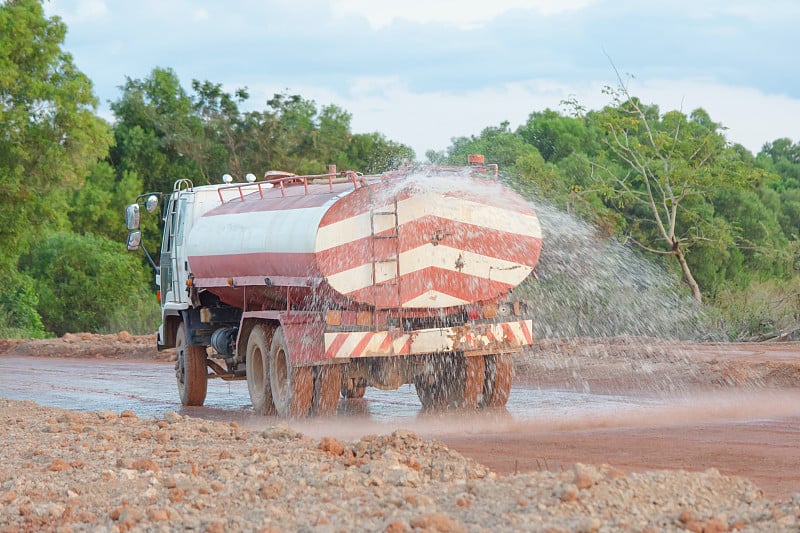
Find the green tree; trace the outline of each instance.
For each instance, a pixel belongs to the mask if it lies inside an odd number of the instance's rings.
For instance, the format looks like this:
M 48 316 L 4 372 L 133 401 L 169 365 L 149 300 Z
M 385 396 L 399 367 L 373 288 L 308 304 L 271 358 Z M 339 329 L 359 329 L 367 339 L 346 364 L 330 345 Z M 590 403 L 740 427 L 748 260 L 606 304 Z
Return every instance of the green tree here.
M 0 292 L 0 338 L 43 338 L 46 334 L 44 325 L 37 310 L 39 299 L 34 286 L 34 280 L 29 276 L 18 272 L 14 272 L 6 277 L 4 290 Z
M 610 204 L 626 215 L 631 240 L 644 249 L 654 253 L 673 255 L 679 264 L 683 277 L 697 303 L 702 302 L 702 294 L 686 255 L 689 249 L 702 241 L 714 240 L 723 242 L 732 238 L 729 225 L 719 225 L 720 220 L 707 205 L 710 192 L 724 188 L 751 189 L 764 175 L 746 164 L 728 147 L 720 125 L 713 122 L 705 111 L 698 109 L 689 116 L 675 110 L 661 115 L 657 107 L 644 105 L 621 83 L 615 88 L 606 88 L 613 102 L 601 111 L 587 115 L 587 119 L 605 132 L 604 143 L 606 152 L 593 160 L 597 185 Z
M 516 132 L 523 140 L 537 148 L 544 160 L 550 163 L 556 163 L 577 152 L 594 155 L 598 152 L 600 132 L 587 124 L 584 117 L 576 116 L 571 117 L 562 115 L 556 111 L 549 109 L 543 111 L 531 113 L 526 123 L 518 127 Z
M 204 133 L 202 144 L 193 150 L 198 159 L 205 179 L 213 182 L 225 173 L 241 177 L 251 170 L 243 167 L 243 159 L 247 156 L 245 149 L 248 132 L 246 128 L 247 122 L 238 107 L 250 97 L 245 88 L 237 89 L 233 95 L 222 90 L 222 85 L 206 81 L 192 80 L 192 88 L 195 93 L 191 96 L 194 112 L 202 121 Z
M 243 128 L 246 133 L 243 159 L 247 161 L 248 168 L 260 171 L 269 170 L 281 170 L 303 174 L 326 173 L 328 164 L 335 164 L 340 170 L 347 169 L 365 172 L 380 172 L 395 167 L 405 160 L 413 159 L 414 154 L 410 147 L 388 140 L 380 133 L 353 134 L 351 130 L 351 114 L 336 106 L 331 104 L 318 110 L 315 102 L 305 99 L 298 95 L 276 94 L 267 102 L 268 110 L 247 113 L 243 120 Z
M 483 129 L 479 136 L 452 138 L 452 144 L 447 150 L 447 154 L 444 163 L 454 165 L 466 165 L 468 154 L 483 154 L 488 162 L 497 163 L 501 169 L 513 173 L 513 168 L 520 157 L 536 153 L 536 148 L 526 142 L 521 137 L 510 130 L 509 124 L 506 120 L 496 127 L 488 127 Z M 435 152 L 432 157 L 436 157 Z
M 712 192 L 711 199 L 717 213 L 736 226 L 736 246 L 742 253 L 745 259 L 745 265 L 748 270 L 766 275 L 780 277 L 788 272 L 790 259 L 787 255 L 788 241 L 779 223 L 779 210 L 774 209 L 779 203 L 778 195 L 769 188 L 763 187 L 755 191 L 726 188 Z
M 111 152 L 111 161 L 120 176 L 126 172 L 132 172 L 141 177 L 145 189 L 155 191 L 169 191 L 176 179 L 187 178 L 198 184 L 207 184 L 211 179 L 203 165 L 205 145 L 203 123 L 195 111 L 191 98 L 182 87 L 174 71 L 170 69 L 155 68 L 147 79 L 141 80 L 127 79 L 122 88 L 122 96 L 110 105 L 116 119 L 114 130 L 116 145 Z
M 349 163 L 349 168 L 366 173 L 377 173 L 396 168 L 405 163 L 413 161 L 415 156 L 414 151 L 408 146 L 389 140 L 382 134 L 376 132 L 372 133 L 353 134 L 347 149 L 347 159 Z
M 766 143 L 757 157 L 758 162 L 766 169 L 780 176 L 780 180 L 775 185 L 776 189 L 782 191 L 788 189 L 796 189 L 800 188 L 800 143 L 793 144 L 791 140 L 787 138 L 781 138 L 769 143 Z
M 67 205 L 72 231 L 79 233 L 91 233 L 104 236 L 112 240 L 121 241 L 127 234 L 123 213 L 125 208 L 142 190 L 142 183 L 136 174 L 126 172 L 118 179 L 115 171 L 108 162 L 103 161 L 96 164 L 84 181 L 82 187 L 71 193 L 71 198 Z
M 8 0 L 0 5 L 0 142 L 0 272 L 11 272 L 19 254 L 49 226 L 57 226 L 66 220 L 60 213 L 67 196 L 59 190 L 78 188 L 95 163 L 106 155 L 112 139 L 108 125 L 94 114 L 97 103 L 90 80 L 76 68 L 70 55 L 61 49 L 67 28 L 58 17 L 46 18 L 39 0 Z
M 351 124 L 352 114 L 335 105 L 327 105 L 322 108 L 318 118 L 319 126 L 315 149 L 319 154 L 318 159 L 325 164 L 335 164 L 340 168 L 350 168 L 351 164 L 348 155 L 348 150 L 353 140 L 353 135 L 351 131 Z

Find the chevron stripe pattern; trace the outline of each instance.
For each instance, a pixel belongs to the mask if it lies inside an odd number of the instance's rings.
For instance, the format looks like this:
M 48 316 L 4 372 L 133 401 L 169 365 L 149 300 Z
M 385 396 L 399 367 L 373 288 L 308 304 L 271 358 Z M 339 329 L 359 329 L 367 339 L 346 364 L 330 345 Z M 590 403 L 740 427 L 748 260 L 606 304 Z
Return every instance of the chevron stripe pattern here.
M 511 190 L 495 182 L 459 176 L 458 187 L 444 185 L 435 178 L 426 178 L 427 188 L 394 183 L 376 184 L 361 189 L 335 203 L 323 216 L 316 238 L 315 250 L 317 267 L 332 288 L 356 301 L 383 308 L 443 308 L 496 299 L 520 283 L 530 274 L 538 259 L 542 243 L 539 220 L 529 204 Z
M 417 355 L 452 351 L 496 353 L 507 352 L 532 343 L 532 320 L 521 320 L 503 323 L 475 325 L 468 328 L 463 327 L 426 329 L 409 332 L 391 332 L 385 331 L 325 333 L 325 358 L 344 358 L 377 357 L 399 355 Z

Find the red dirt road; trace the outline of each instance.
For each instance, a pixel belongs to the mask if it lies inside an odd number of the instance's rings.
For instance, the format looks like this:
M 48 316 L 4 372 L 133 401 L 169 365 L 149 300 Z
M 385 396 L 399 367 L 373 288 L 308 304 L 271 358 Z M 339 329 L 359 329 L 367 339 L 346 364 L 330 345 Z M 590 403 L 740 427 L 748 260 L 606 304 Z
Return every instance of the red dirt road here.
M 629 472 L 657 469 L 681 469 L 699 471 L 714 467 L 724 474 L 746 477 L 756 482 L 770 498 L 787 499 L 800 492 L 800 343 L 681 344 L 675 345 L 583 341 L 578 346 L 556 341 L 529 358 L 517 373 L 517 381 L 530 382 L 542 387 L 552 386 L 618 393 L 649 395 L 664 390 L 663 383 L 669 382 L 678 392 L 664 404 L 631 412 L 523 425 L 505 433 L 439 437 L 449 446 L 502 473 L 535 469 L 570 468 L 573 463 L 608 464 Z M 554 356 L 572 355 L 578 362 L 559 367 L 553 364 Z
M 609 464 L 624 471 L 641 471 L 657 469 L 679 469 L 698 471 L 715 468 L 724 474 L 746 477 L 756 482 L 769 498 L 787 499 L 800 490 L 800 417 L 748 422 L 696 423 L 656 427 L 652 426 L 560 431 L 531 431 L 518 434 L 511 433 L 439 437 L 450 447 L 503 474 L 526 470 L 567 469 L 575 463 Z
M 291 424 L 302 432 L 352 438 L 356 432 L 374 433 L 391 431 L 390 424 L 400 424 L 424 436 L 433 438 L 505 475 L 515 471 L 569 469 L 573 463 L 608 464 L 625 471 L 664 469 L 706 470 L 714 467 L 724 474 L 742 476 L 755 481 L 770 498 L 785 500 L 800 492 L 800 343 L 750 344 L 676 344 L 648 339 L 597 339 L 592 340 L 540 342 L 531 353 L 521 355 L 515 364 L 516 378 L 512 397 L 539 391 L 575 391 L 601 401 L 606 394 L 643 399 L 631 409 L 608 407 L 595 412 L 592 407 L 563 415 L 541 415 L 535 404 L 528 413 L 489 417 L 451 415 L 430 421 L 416 413 L 406 397 L 377 405 L 384 413 L 396 408 L 408 410 L 389 424 L 343 415 L 329 422 L 297 421 Z M 92 358 L 101 370 L 98 382 L 114 381 L 113 372 L 134 373 L 130 367 L 115 369 L 108 359 L 119 359 L 172 381 L 168 368 L 152 368 L 148 357 L 165 367 L 164 354 L 157 354 L 147 339 L 118 336 L 79 336 L 45 341 L 0 343 L 0 355 L 19 357 L 49 357 Z M 232 398 L 243 408 L 209 407 L 209 413 L 185 413 L 194 416 L 229 417 L 252 425 L 275 423 L 254 416 L 247 407 L 246 386 L 242 397 Z M 173 383 L 162 384 L 160 390 L 166 402 L 177 401 Z M 48 385 L 64 396 L 71 394 L 69 376 L 63 376 L 62 385 Z M 6 379 L 27 382 L 28 377 L 11 375 L 6 368 Z M 141 378 L 153 381 L 152 374 Z

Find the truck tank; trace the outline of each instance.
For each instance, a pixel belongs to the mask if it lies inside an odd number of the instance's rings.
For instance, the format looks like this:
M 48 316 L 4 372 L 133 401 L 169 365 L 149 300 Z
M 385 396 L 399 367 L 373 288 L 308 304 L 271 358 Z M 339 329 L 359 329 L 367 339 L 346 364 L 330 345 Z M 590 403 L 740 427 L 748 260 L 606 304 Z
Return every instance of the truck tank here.
M 409 172 L 348 179 L 338 183 L 318 183 L 302 179 L 283 179 L 279 186 L 237 185 L 219 189 L 221 204 L 197 219 L 186 239 L 186 255 L 195 286 L 213 291 L 228 304 L 252 308 L 263 306 L 265 300 L 283 299 L 281 290 L 268 287 L 294 286 L 303 291 L 318 289 L 334 303 L 360 304 L 385 309 L 421 310 L 442 309 L 491 301 L 508 293 L 531 273 L 538 259 L 542 244 L 540 224 L 531 206 L 515 192 L 496 181 L 463 174 L 444 173 L 431 169 L 421 173 Z M 235 287 L 254 286 L 261 288 L 247 296 Z

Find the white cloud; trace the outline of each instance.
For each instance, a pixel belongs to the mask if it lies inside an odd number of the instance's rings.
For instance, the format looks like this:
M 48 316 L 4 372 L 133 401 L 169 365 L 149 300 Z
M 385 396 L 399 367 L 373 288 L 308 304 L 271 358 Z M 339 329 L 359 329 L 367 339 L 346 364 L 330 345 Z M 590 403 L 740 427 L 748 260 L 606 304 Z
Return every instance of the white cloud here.
M 577 84 L 566 84 L 556 80 L 544 79 L 498 85 L 478 90 L 458 93 L 440 92 L 413 92 L 396 78 L 361 78 L 354 81 L 347 96 L 341 96 L 326 88 L 310 86 L 296 87 L 263 86 L 251 88 L 252 102 L 263 102 L 274 93 L 286 90 L 316 101 L 319 106 L 332 103 L 340 106 L 352 114 L 352 129 L 356 133 L 381 132 L 389 139 L 409 145 L 414 149 L 418 159 L 423 161 L 426 150 L 445 150 L 454 137 L 479 135 L 482 129 L 508 121 L 512 130 L 526 121 L 530 113 L 548 108 L 565 112 L 562 101 L 573 96 L 589 110 L 598 110 L 610 101 L 601 91 L 607 80 Z M 703 80 L 651 80 L 633 80 L 628 89 L 646 103 L 659 105 L 661 112 L 680 110 L 686 114 L 701 106 L 715 120 L 727 128 L 725 135 L 730 142 L 739 143 L 755 154 L 766 143 L 783 136 L 798 141 L 796 125 L 800 112 L 800 100 L 783 95 L 766 94 L 755 89 L 726 86 Z
M 125 77 L 143 78 L 156 66 L 174 68 L 186 87 L 190 79 L 207 79 L 230 88 L 249 87 L 249 105 L 260 110 L 273 93 L 287 91 L 324 104 L 334 103 L 351 113 L 354 132 L 381 132 L 388 138 L 412 146 L 421 159 L 427 149 L 444 150 L 452 137 L 478 135 L 482 129 L 508 120 L 514 129 L 533 111 L 561 109 L 560 102 L 572 94 L 589 109 L 598 109 L 608 102 L 599 89 L 614 80 L 604 50 L 609 50 L 621 72 L 633 72 L 632 93 L 667 110 L 705 108 L 713 119 L 729 127 L 727 138 L 757 152 L 764 143 L 782 136 L 796 138 L 800 112 L 800 77 L 792 66 L 793 29 L 787 21 L 800 17 L 800 4 L 793 0 L 775 0 L 772 10 L 752 8 L 746 0 L 619 2 L 615 0 L 382 0 L 313 0 L 305 4 L 290 0 L 238 0 L 232 3 L 182 0 L 144 0 L 139 4 L 93 0 L 53 0 L 44 4 L 49 13 L 62 15 L 70 26 L 66 43 L 78 66 L 95 82 L 101 102 L 116 99 Z M 457 29 L 486 25 L 485 30 L 467 35 Z M 658 39 L 653 39 L 653 21 L 663 22 Z M 326 33 L 328 24 L 343 33 Z M 558 13 L 558 26 L 547 17 Z
M 681 0 L 674 6 L 684 10 L 689 18 L 700 19 L 711 19 L 722 16 L 732 16 L 750 21 L 754 23 L 763 23 L 776 20 L 795 20 L 800 13 L 800 5 L 794 0 L 772 0 L 767 6 L 763 3 L 746 0 L 731 0 L 708 2 L 697 2 L 693 0 Z
M 372 0 L 332 0 L 331 5 L 335 16 L 360 15 L 367 19 L 372 29 L 378 30 L 391 26 L 397 19 L 418 23 L 439 23 L 464 28 L 479 27 L 499 16 L 513 9 L 535 10 L 544 15 L 548 15 L 579 10 L 596 0 L 494 0 L 490 2 L 479 0 L 410 0 L 376 2 Z
M 769 94 L 753 88 L 727 86 L 705 80 L 656 80 L 652 79 L 638 83 L 630 89 L 647 103 L 658 103 L 662 112 L 678 108 L 687 114 L 699 107 L 707 111 L 712 119 L 727 128 L 725 135 L 730 142 L 741 144 L 754 153 L 759 152 L 765 142 L 769 142 L 781 137 L 787 137 L 799 142 L 797 124 L 800 119 L 800 100 L 781 94 Z
M 483 128 L 508 121 L 512 129 L 525 122 L 531 112 L 549 108 L 561 110 L 560 102 L 573 94 L 580 93 L 580 99 L 590 107 L 604 105 L 600 82 L 586 87 L 570 86 L 551 80 L 537 80 L 521 83 L 503 84 L 472 91 L 453 93 L 440 91 L 424 92 L 413 92 L 398 78 L 364 78 L 355 79 L 347 95 L 343 96 L 322 87 L 308 86 L 280 87 L 273 85 L 250 87 L 251 102 L 262 102 L 276 92 L 288 91 L 316 101 L 319 106 L 332 103 L 338 105 L 352 114 L 352 130 L 357 133 L 381 132 L 389 139 L 411 146 L 419 159 L 423 161 L 426 150 L 444 150 L 454 137 L 478 135 Z
M 353 113 L 353 130 L 358 131 L 381 131 L 390 139 L 410 145 L 414 149 L 418 159 L 422 160 L 427 150 L 442 150 L 448 147 L 452 138 L 480 134 L 482 129 L 508 121 L 512 130 L 526 121 L 530 113 L 547 108 L 560 109 L 560 102 L 576 91 L 576 87 L 569 87 L 550 80 L 535 80 L 531 82 L 504 84 L 473 91 L 454 93 L 437 92 L 412 93 L 399 86 L 381 97 L 375 96 L 367 98 L 357 97 L 342 104 Z M 595 93 L 599 94 L 599 84 Z M 583 92 L 589 93 L 588 87 Z

